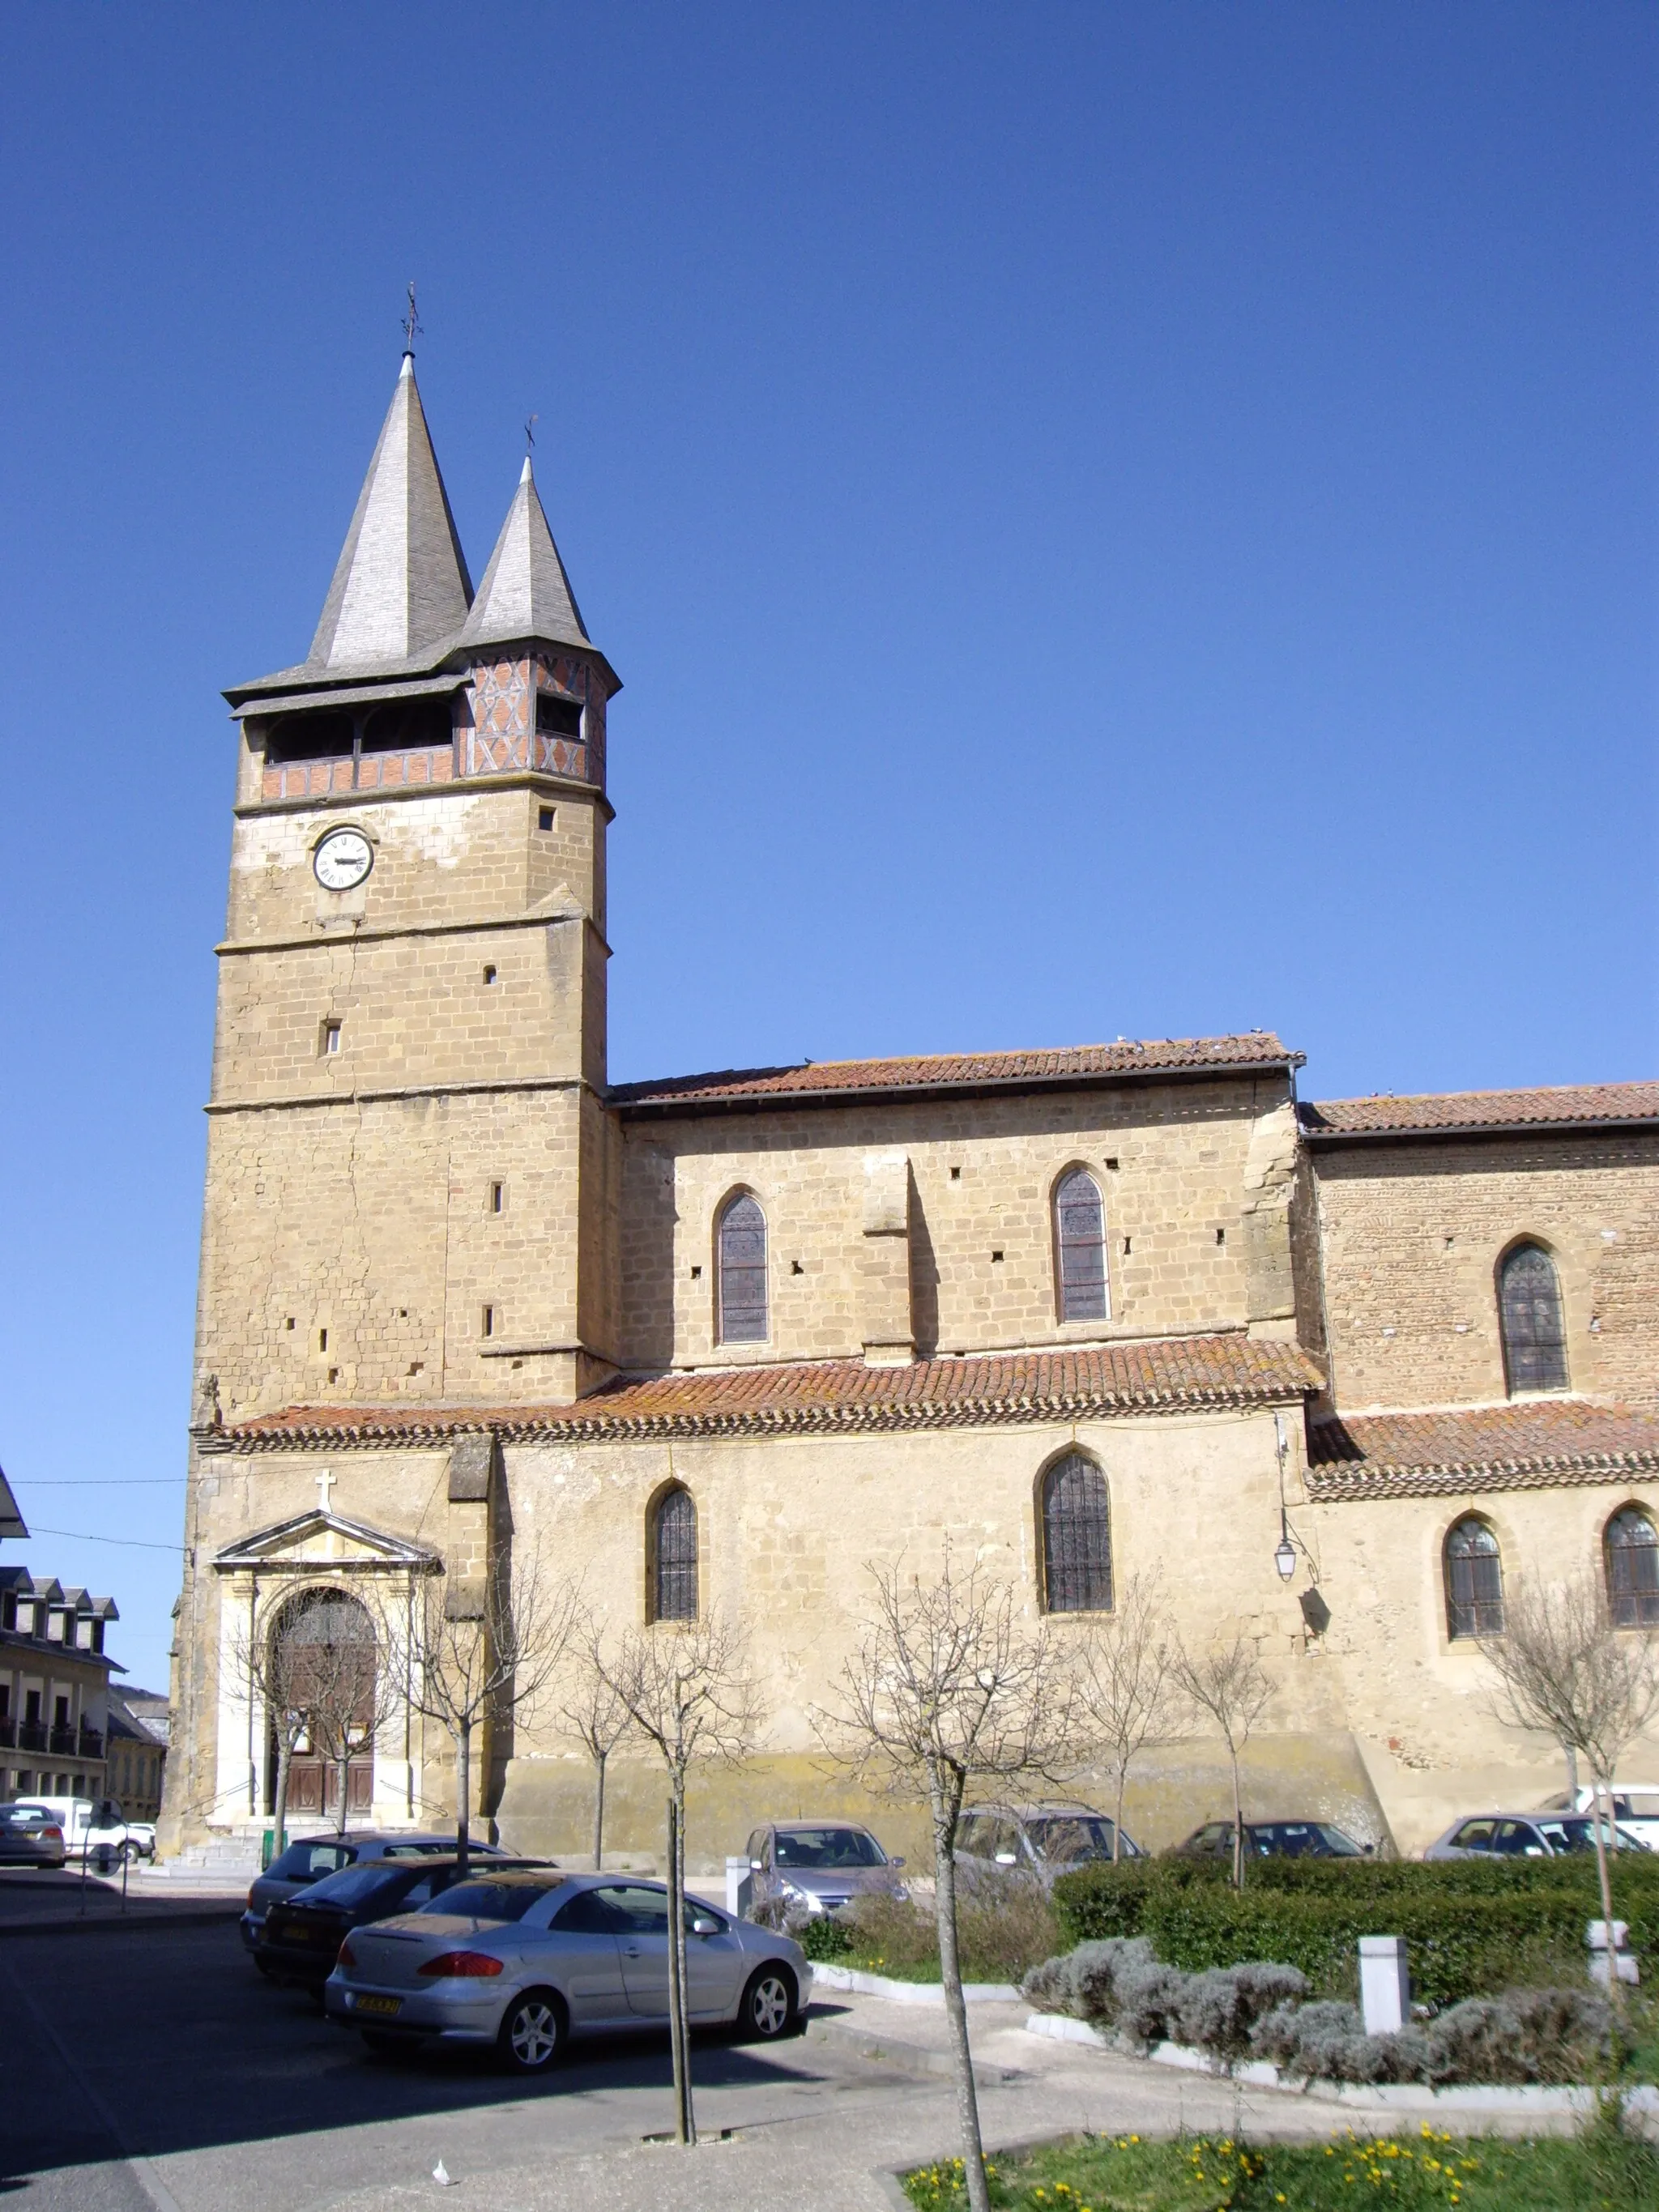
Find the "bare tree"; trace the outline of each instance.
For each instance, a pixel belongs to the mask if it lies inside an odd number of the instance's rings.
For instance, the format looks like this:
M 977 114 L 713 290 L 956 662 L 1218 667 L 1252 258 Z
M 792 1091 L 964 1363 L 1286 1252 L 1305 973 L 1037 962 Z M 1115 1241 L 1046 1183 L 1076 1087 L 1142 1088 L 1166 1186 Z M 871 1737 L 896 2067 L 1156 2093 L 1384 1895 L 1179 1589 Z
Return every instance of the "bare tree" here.
M 1175 1664 L 1174 1639 L 1156 1579 L 1135 1576 L 1121 1591 L 1113 1612 L 1081 1642 L 1077 1651 L 1076 1694 L 1079 1711 L 1103 1747 L 1115 1790 L 1113 1862 L 1120 1860 L 1124 1802 L 1127 1776 L 1133 1762 L 1148 1746 L 1168 1739 L 1178 1703 L 1172 1671 Z
M 498 1727 L 513 1719 L 526 1720 L 549 1693 L 580 1616 L 575 1589 L 554 1572 L 541 1545 L 494 1546 L 477 1577 L 451 1583 L 445 1577 L 429 1577 L 416 1589 L 406 1613 L 388 1606 L 381 1615 L 384 1639 L 393 1657 L 399 1686 L 411 1710 L 447 1733 L 455 1751 L 457 1856 L 464 1873 L 469 1854 L 474 1739 L 486 1723 Z
M 988 2212 L 988 2197 L 959 1961 L 955 1852 L 958 1825 L 968 1786 L 1053 1772 L 1065 1759 L 1071 1711 L 1071 1683 L 1044 1632 L 1022 1628 L 1014 1590 L 974 1564 L 963 1570 L 947 1544 L 938 1578 L 925 1583 L 902 1567 L 870 1568 L 875 1590 L 857 1650 L 843 1668 L 838 1706 L 817 1717 L 827 1744 L 844 1747 L 860 1781 L 888 1795 L 929 1803 L 936 1864 L 935 1911 L 969 2204 L 975 2212 Z
M 635 1729 L 648 1740 L 664 1762 L 670 1785 L 668 1822 L 670 2021 L 678 2141 L 689 2144 L 696 2141 L 690 2074 L 685 1966 L 684 1820 L 687 1775 L 695 1765 L 711 1763 L 737 1765 L 750 1754 L 760 1734 L 763 1710 L 746 1642 L 736 1624 L 717 1612 L 697 1622 L 661 1623 L 626 1635 L 613 1658 L 594 1645 L 595 1662 Z
M 1480 1638 L 1481 1652 L 1499 1679 L 1495 1706 L 1499 1718 L 1519 1729 L 1547 1734 L 1588 1763 L 1592 1778 L 1592 1831 L 1604 1920 L 1609 1924 L 1609 1997 L 1622 2010 L 1622 1988 L 1611 1953 L 1612 1893 L 1606 1838 L 1613 1820 L 1612 1787 L 1620 1759 L 1659 1716 L 1659 1641 L 1650 1632 L 1620 1627 L 1613 1620 L 1600 1577 L 1588 1575 L 1552 1586 L 1516 1577 L 1504 1593 L 1505 1632 Z
M 1195 1656 L 1177 1644 L 1172 1668 L 1173 1679 L 1181 1693 L 1213 1723 L 1226 1743 L 1231 1770 L 1233 1807 L 1233 1880 L 1236 1887 L 1243 1888 L 1246 1861 L 1239 1758 L 1255 1725 L 1277 1692 L 1258 1659 L 1254 1643 L 1241 1632 L 1228 1642 L 1216 1641 Z
M 286 1818 L 292 1758 L 307 1733 L 307 1715 L 301 1698 L 293 1647 L 277 1634 L 251 1634 L 240 1626 L 233 1641 L 233 1665 L 238 1680 L 247 1684 L 252 1697 L 263 1711 L 276 1746 L 277 1765 L 273 1814 L 273 1860 L 286 1848 Z
M 580 1740 L 592 1761 L 595 1775 L 595 1794 L 592 1857 L 594 1872 L 602 1870 L 606 1770 L 610 1755 L 635 1726 L 634 1717 L 607 1668 L 599 1624 L 587 1614 L 573 1638 L 569 1672 L 566 1677 L 560 1711 L 562 1717 Z

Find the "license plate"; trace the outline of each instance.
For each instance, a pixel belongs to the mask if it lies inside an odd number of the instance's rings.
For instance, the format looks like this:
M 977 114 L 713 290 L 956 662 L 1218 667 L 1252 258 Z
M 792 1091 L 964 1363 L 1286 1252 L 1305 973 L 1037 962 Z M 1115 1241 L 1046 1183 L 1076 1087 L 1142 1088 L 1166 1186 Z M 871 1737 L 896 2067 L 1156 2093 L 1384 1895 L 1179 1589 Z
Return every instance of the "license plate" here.
M 289 1944 L 309 1945 L 313 1939 L 309 1931 L 301 1927 L 287 1927 L 279 1930 L 279 1940 Z
M 397 1997 L 374 1995 L 358 1995 L 355 2001 L 354 2008 L 356 2012 L 388 2017 L 396 2015 L 401 2009 L 402 2000 Z

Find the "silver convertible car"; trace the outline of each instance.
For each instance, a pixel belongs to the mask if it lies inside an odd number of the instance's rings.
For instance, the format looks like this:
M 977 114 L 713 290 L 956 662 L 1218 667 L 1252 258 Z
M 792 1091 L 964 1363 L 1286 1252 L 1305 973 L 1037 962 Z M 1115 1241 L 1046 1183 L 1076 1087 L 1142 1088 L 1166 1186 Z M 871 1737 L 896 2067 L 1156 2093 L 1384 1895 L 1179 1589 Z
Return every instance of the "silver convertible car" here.
M 452 1887 L 429 1906 L 350 1931 L 323 1993 L 329 2015 L 361 2031 L 368 2047 L 383 2052 L 422 2042 L 495 2047 L 509 2069 L 530 2074 L 545 2069 L 572 2037 L 668 2023 L 668 1896 L 663 1885 L 637 1880 L 545 1870 L 486 1874 Z M 694 2024 L 734 2024 L 752 2038 L 772 2040 L 793 2030 L 809 1992 L 811 1970 L 795 1942 L 688 1899 L 685 1917 L 689 2010 Z

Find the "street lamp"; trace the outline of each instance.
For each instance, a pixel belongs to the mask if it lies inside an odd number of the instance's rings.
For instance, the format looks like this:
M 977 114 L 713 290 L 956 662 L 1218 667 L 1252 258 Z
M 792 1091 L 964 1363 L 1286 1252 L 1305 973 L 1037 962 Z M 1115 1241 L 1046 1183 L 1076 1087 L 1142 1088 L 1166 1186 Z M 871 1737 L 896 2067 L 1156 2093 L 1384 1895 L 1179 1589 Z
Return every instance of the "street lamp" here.
M 1287 1583 L 1293 1577 L 1296 1567 L 1296 1551 L 1286 1529 L 1273 1553 L 1273 1560 L 1280 1578 Z

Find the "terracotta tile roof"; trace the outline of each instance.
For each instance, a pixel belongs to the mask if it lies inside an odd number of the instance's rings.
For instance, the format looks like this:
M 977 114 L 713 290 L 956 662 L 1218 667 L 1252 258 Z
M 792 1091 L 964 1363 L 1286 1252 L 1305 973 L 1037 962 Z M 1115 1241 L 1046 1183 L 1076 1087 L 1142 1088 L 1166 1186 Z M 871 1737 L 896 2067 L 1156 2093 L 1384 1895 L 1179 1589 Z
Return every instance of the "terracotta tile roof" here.
M 1624 1481 L 1659 1474 L 1659 1416 L 1623 1407 L 1566 1400 L 1533 1400 L 1504 1406 L 1452 1411 L 1354 1416 L 1310 1425 L 1308 1490 L 1316 1500 L 1338 1500 Z
M 723 1071 L 614 1086 L 609 1098 L 627 1111 L 695 1110 L 701 1106 L 784 1100 L 799 1104 L 839 1099 L 850 1092 L 900 1094 L 925 1090 L 1041 1086 L 1158 1075 L 1185 1076 L 1210 1072 L 1286 1072 L 1304 1063 L 1270 1031 L 1213 1038 L 1140 1041 L 1054 1049 L 808 1063 L 784 1067 Z
M 1301 1104 L 1297 1110 L 1304 1133 L 1313 1139 L 1542 1128 L 1603 1123 L 1659 1121 L 1659 1081 L 1540 1089 L 1402 1097 L 1388 1096 Z
M 1311 1361 L 1292 1343 L 1252 1340 L 1242 1334 L 1117 1344 L 1094 1348 L 922 1360 L 901 1368 L 872 1368 L 857 1360 L 666 1374 L 644 1380 L 619 1379 L 573 1404 L 520 1407 L 298 1407 L 209 1432 L 203 1448 L 241 1450 L 443 1443 L 459 1434 L 492 1430 L 504 1443 L 954 1428 L 1292 1402 L 1318 1389 L 1322 1379 Z

